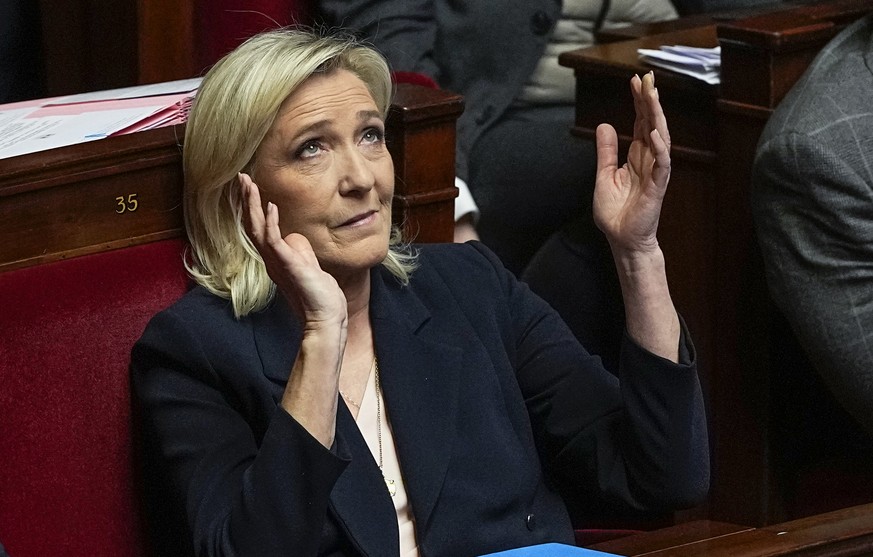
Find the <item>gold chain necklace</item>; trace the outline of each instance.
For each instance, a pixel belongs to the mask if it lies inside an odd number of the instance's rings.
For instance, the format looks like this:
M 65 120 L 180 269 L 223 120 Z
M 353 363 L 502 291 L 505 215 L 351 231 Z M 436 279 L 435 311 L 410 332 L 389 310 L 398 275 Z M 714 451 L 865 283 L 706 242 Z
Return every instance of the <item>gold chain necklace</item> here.
M 353 406 L 360 412 L 362 402 L 357 402 L 350 396 L 342 390 L 340 388 L 339 393 L 345 401 L 349 404 Z M 376 359 L 374 354 L 373 364 L 371 366 L 370 372 L 374 371 L 376 367 Z
M 389 493 L 393 498 L 396 494 L 396 485 L 394 480 L 385 477 L 383 467 L 383 452 L 382 439 L 381 416 L 381 387 L 379 366 L 376 357 L 374 356 L 376 398 L 377 412 L 377 433 L 379 457 L 379 468 Z
M 351 397 L 341 390 L 340 389 L 340 394 L 346 402 L 353 406 L 359 410 L 361 409 L 361 408 L 360 404 L 355 402 Z

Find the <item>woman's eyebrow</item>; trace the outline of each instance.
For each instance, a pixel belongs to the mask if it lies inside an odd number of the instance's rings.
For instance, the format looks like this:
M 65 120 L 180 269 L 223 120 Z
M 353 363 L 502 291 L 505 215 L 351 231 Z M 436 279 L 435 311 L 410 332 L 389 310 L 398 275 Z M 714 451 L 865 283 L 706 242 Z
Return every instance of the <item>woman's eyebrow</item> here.
M 326 130 L 330 129 L 333 124 L 331 120 L 320 120 L 296 131 L 291 138 L 292 142 L 303 136 L 314 134 L 322 134 Z
M 314 134 L 322 134 L 333 127 L 334 121 L 328 119 L 315 122 L 301 129 L 296 131 L 289 141 L 295 141 L 304 136 Z M 384 120 L 380 111 L 376 110 L 361 110 L 356 115 L 358 122 L 363 123 L 373 119 L 378 119 L 380 122 Z
M 358 112 L 357 116 L 359 121 L 364 122 L 370 120 L 374 118 L 382 121 L 383 119 L 382 115 L 379 111 L 375 110 L 363 110 Z

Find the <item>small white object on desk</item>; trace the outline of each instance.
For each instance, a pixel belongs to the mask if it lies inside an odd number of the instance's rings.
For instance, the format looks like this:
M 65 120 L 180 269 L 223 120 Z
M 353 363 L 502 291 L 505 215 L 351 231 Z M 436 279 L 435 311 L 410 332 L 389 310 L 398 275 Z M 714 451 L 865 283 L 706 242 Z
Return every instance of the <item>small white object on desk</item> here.
M 701 80 L 709 84 L 715 85 L 720 83 L 720 47 L 708 48 L 693 47 L 678 45 L 665 45 L 656 50 L 652 49 L 637 49 L 641 60 L 651 65 L 693 77 Z

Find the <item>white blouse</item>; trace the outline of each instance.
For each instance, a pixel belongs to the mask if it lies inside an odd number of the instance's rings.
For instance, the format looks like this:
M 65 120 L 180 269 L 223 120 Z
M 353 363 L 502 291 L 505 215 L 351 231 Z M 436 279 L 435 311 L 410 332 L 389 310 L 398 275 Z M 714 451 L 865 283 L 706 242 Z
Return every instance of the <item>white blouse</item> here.
M 414 519 L 403 480 L 392 431 L 387 415 L 384 398 L 380 396 L 379 401 L 381 422 L 382 470 L 387 482 L 393 481 L 394 494 L 392 498 L 397 516 L 399 536 L 400 557 L 418 557 L 419 553 L 415 533 Z M 377 464 L 380 460 L 379 435 L 379 427 L 377 427 L 377 399 L 375 373 L 371 372 L 356 419 L 357 424 Z

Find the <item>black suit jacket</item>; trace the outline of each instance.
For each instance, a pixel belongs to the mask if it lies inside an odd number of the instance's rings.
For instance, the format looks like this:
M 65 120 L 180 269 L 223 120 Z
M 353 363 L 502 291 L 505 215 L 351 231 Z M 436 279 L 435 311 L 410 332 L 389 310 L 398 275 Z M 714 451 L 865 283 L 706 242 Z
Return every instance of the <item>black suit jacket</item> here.
M 423 245 L 410 285 L 403 287 L 381 267 L 372 271 L 371 315 L 383 391 L 416 524 L 417 539 L 424 555 L 457 557 L 550 541 L 572 543 L 573 535 L 564 505 L 555 490 L 600 501 L 621 501 L 635 508 L 663 508 L 694 503 L 704 496 L 708 481 L 708 455 L 703 407 L 690 343 L 682 342 L 683 364 L 675 365 L 624 342 L 621 384 L 579 345 L 555 312 L 514 278 L 482 245 Z M 152 321 L 133 351 L 134 391 L 142 410 L 144 430 L 155 462 L 168 471 L 169 492 L 184 508 L 196 547 L 206 555 L 397 555 L 397 518 L 376 464 L 346 406 L 339 404 L 335 445 L 327 451 L 278 405 L 299 345 L 300 327 L 290 310 L 277 300 L 266 311 L 235 321 L 228 302 L 197 288 Z

